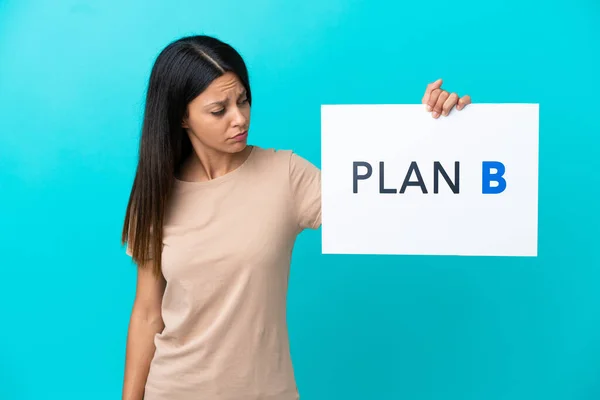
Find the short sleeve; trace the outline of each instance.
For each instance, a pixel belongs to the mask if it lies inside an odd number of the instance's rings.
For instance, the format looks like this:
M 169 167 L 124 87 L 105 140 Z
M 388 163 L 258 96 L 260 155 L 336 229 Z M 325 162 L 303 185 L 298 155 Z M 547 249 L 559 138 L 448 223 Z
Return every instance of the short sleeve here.
M 301 229 L 316 229 L 320 227 L 321 223 L 321 170 L 304 158 L 291 151 L 289 169 L 290 185 L 295 213 L 298 224 Z

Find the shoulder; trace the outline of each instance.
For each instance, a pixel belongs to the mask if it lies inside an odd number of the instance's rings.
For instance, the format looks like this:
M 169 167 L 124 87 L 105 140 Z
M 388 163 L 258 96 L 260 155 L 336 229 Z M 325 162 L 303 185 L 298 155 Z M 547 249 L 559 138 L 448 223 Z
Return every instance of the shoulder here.
M 277 176 L 284 178 L 289 172 L 290 164 L 293 157 L 293 151 L 285 149 L 268 148 L 266 147 L 254 146 L 251 155 L 253 168 L 254 172 L 263 176 L 267 175 L 273 178 Z
M 292 211 L 295 216 L 297 225 L 301 228 L 316 228 L 320 226 L 321 220 L 321 174 L 320 169 L 306 158 L 296 154 L 293 150 L 255 147 L 253 151 L 253 162 L 259 175 L 269 181 L 272 190 L 272 183 L 277 182 L 281 184 L 275 186 L 286 192 L 291 202 Z
M 264 166 L 275 167 L 282 168 L 289 173 L 293 173 L 297 169 L 310 169 L 319 170 L 316 166 L 306 158 L 302 156 L 290 149 L 285 149 L 267 148 L 258 146 L 254 146 L 253 155 L 255 162 Z
M 254 145 L 252 152 L 252 156 L 256 162 L 269 163 L 284 163 L 288 162 L 292 156 L 293 152 L 292 150 L 272 148 L 268 147 L 262 147 Z

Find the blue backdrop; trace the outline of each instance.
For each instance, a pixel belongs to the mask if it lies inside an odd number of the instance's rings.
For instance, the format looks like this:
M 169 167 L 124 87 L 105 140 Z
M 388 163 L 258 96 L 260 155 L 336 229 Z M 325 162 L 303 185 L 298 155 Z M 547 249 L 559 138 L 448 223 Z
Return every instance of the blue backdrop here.
M 427 83 L 442 76 L 446 89 L 469 95 L 478 103 L 540 102 L 539 258 L 484 258 L 392 256 L 321 256 L 319 231 L 302 233 L 295 250 L 288 303 L 292 353 L 300 393 L 304 400 L 357 399 L 465 400 L 600 399 L 600 256 L 598 79 L 600 71 L 600 6 L 596 0 L 553 1 L 545 0 L 391 2 L 382 0 L 206 1 L 115 1 L 0 0 L 0 248 L 1 254 L 0 399 L 104 400 L 120 398 L 127 326 L 135 288 L 135 268 L 118 243 L 136 160 L 145 86 L 153 60 L 164 45 L 183 34 L 213 34 L 235 46 L 248 62 L 254 95 L 251 143 L 294 150 L 320 166 L 320 105 L 324 103 L 419 103 Z

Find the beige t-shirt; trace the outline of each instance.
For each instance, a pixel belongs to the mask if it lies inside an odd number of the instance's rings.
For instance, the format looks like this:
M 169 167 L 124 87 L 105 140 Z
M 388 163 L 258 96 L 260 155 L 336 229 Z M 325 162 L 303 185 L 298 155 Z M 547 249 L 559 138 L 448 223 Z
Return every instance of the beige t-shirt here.
M 176 180 L 173 196 L 166 214 L 162 255 L 163 273 L 167 282 L 162 307 L 165 329 L 155 337 L 156 352 L 152 361 L 146 385 L 145 400 L 299 400 L 290 356 L 286 318 L 286 298 L 292 249 L 297 235 L 305 228 L 317 229 L 321 223 L 321 171 L 305 159 L 290 151 L 278 151 L 255 146 L 244 164 L 228 174 L 207 182 L 185 182 Z

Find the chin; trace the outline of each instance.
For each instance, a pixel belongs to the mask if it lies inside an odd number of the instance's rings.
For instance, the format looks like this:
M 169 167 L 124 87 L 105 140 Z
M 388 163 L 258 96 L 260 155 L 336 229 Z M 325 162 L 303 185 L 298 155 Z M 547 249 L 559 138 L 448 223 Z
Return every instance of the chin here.
M 232 154 L 241 152 L 245 150 L 248 146 L 247 142 L 245 141 L 241 142 L 238 142 L 234 144 L 230 147 L 229 152 L 232 153 Z

